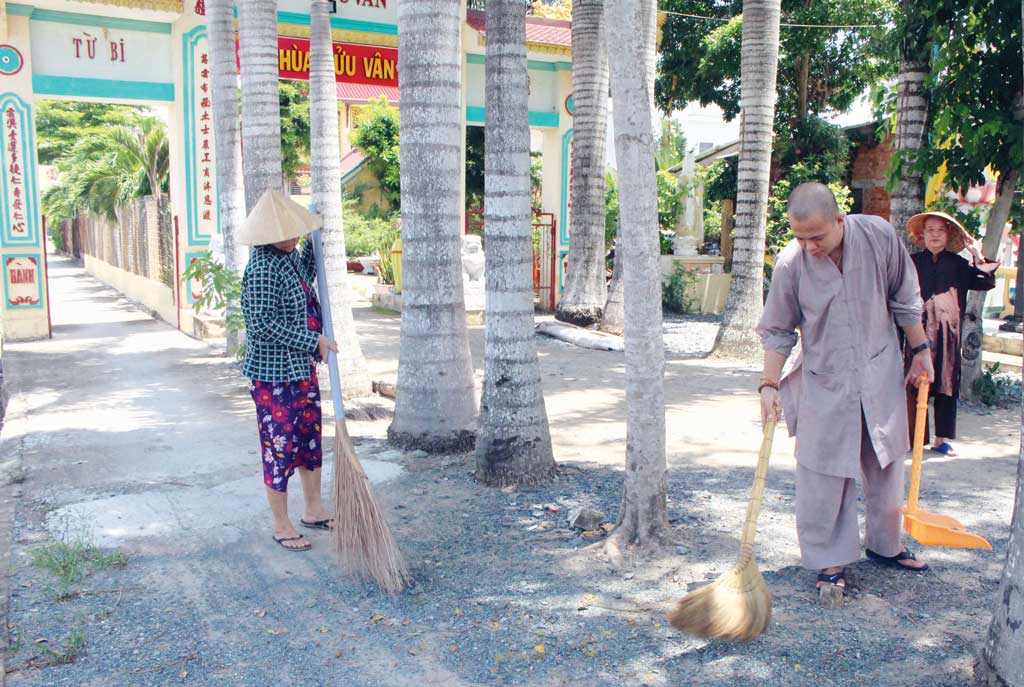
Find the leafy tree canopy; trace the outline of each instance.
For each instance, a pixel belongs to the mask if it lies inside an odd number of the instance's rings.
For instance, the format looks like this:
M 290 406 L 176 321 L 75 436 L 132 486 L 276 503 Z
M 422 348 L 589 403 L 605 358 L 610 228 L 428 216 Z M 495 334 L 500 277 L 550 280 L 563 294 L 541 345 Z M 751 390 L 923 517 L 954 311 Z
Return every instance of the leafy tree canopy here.
M 399 131 L 399 114 L 397 108 L 390 106 L 385 98 L 381 97 L 370 101 L 366 108 L 360 112 L 357 121 L 357 126 L 351 135 L 351 143 L 365 153 L 369 159 L 371 170 L 379 181 L 383 195 L 394 209 L 398 209 L 400 202 Z
M 69 152 L 78 141 L 99 129 L 112 126 L 129 125 L 136 114 L 140 113 L 140 109 L 132 106 L 102 103 L 42 100 L 36 104 L 36 130 L 37 134 L 39 163 L 45 165 L 52 165 L 62 156 Z
M 288 81 L 284 80 L 279 82 L 280 92 L 282 165 L 282 171 L 289 180 L 295 178 L 298 168 L 308 164 L 310 155 L 310 119 L 309 84 L 305 81 Z
M 894 76 L 897 68 L 896 47 L 889 26 L 894 19 L 894 0 L 782 0 L 783 22 L 793 24 L 874 25 L 878 28 L 836 29 L 786 27 L 781 28 L 778 82 L 777 121 L 793 125 L 809 115 L 819 115 L 829 110 L 844 111 L 875 81 Z M 673 12 L 716 17 L 726 21 L 708 20 L 669 14 L 664 25 L 656 93 L 657 104 L 667 114 L 693 101 L 719 105 L 730 120 L 739 114 L 742 19 L 742 0 L 661 0 L 661 8 Z

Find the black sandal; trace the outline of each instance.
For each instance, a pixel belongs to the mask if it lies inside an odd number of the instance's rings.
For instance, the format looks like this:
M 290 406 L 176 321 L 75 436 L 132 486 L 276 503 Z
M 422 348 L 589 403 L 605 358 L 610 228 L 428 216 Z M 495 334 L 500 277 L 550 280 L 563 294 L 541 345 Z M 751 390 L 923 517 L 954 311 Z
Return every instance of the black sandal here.
M 316 529 L 329 531 L 333 531 L 334 528 L 331 524 L 334 519 L 330 518 L 323 520 L 311 522 L 308 522 L 300 518 L 300 524 L 305 527 L 312 529 Z
M 283 548 L 289 551 L 307 551 L 311 549 L 311 542 L 305 541 L 305 546 L 288 546 L 285 542 L 304 540 L 306 539 L 303 535 L 299 534 L 298 536 L 292 537 L 281 537 L 273 536 L 274 541 L 278 543 Z
M 843 590 L 845 595 L 846 590 L 846 585 L 837 584 L 841 581 L 845 583 L 846 581 L 846 571 L 843 570 L 839 572 L 831 574 L 819 573 L 817 576 L 817 582 L 823 582 Z M 817 587 L 817 589 L 821 589 L 824 587 Z
M 928 571 L 929 567 L 926 563 L 923 567 L 917 568 L 904 565 L 899 561 L 912 560 L 917 560 L 915 555 L 910 551 L 906 549 L 894 556 L 884 556 L 866 548 L 866 554 L 868 558 L 874 562 L 884 566 L 896 568 L 917 573 Z

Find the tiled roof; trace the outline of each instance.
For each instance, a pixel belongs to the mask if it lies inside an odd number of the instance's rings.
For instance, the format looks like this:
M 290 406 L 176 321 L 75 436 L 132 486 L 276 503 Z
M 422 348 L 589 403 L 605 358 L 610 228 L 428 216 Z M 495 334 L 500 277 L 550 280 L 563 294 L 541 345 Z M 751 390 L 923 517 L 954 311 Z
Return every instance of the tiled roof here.
M 337 91 L 338 99 L 342 101 L 350 101 L 365 102 L 382 96 L 386 97 L 389 104 L 397 105 L 399 102 L 399 88 L 392 86 L 370 85 L 365 84 L 345 83 L 337 83 Z
M 362 151 L 357 148 L 352 148 L 347 154 L 342 157 L 340 162 L 341 166 L 341 176 L 343 180 L 362 165 L 366 161 L 367 157 Z
M 533 43 L 563 47 L 571 47 L 571 21 L 566 20 L 526 17 L 526 39 L 528 43 Z M 467 24 L 475 30 L 481 33 L 485 33 L 485 15 L 483 11 L 475 10 L 467 10 Z

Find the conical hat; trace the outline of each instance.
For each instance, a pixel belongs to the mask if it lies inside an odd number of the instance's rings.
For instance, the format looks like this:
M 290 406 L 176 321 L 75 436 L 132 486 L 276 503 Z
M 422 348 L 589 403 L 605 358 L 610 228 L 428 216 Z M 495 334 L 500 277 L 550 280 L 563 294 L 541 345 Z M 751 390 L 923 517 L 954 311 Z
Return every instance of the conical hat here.
M 908 220 L 907 227 L 907 234 L 913 244 L 919 247 L 925 247 L 923 235 L 925 221 L 930 217 L 936 217 L 947 221 L 948 235 L 947 249 L 954 253 L 958 253 L 963 250 L 968 243 L 973 241 L 967 231 L 958 220 L 946 213 L 937 211 L 931 211 L 915 215 Z
M 253 246 L 271 244 L 301 237 L 322 226 L 322 217 L 310 212 L 277 189 L 268 189 L 259 200 L 236 234 L 236 242 L 241 245 Z

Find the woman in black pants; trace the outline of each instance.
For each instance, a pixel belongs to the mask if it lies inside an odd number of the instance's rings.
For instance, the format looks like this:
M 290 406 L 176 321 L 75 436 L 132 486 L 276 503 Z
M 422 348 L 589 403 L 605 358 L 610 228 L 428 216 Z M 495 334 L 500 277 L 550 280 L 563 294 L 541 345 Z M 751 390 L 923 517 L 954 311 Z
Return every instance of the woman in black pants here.
M 961 324 L 969 290 L 986 291 L 995 287 L 995 272 L 1000 263 L 983 258 L 972 238 L 954 218 L 942 212 L 928 212 L 912 216 L 907 225 L 908 238 L 916 245 L 925 249 L 912 256 L 918 275 L 924 307 L 923 321 L 932 353 L 936 379 L 931 381 L 930 394 L 934 399 L 935 433 L 932 450 L 947 455 L 957 455 L 949 440 L 956 438 L 956 417 L 960 383 L 961 353 Z M 916 388 L 908 388 L 907 399 L 912 440 L 916 413 Z M 969 261 L 957 254 L 966 248 L 973 258 Z M 913 352 L 905 350 L 908 369 Z M 929 434 L 926 420 L 926 442 Z

